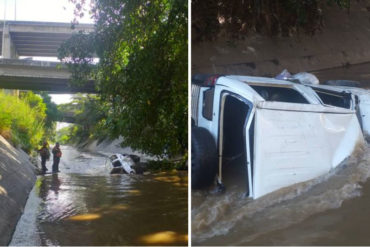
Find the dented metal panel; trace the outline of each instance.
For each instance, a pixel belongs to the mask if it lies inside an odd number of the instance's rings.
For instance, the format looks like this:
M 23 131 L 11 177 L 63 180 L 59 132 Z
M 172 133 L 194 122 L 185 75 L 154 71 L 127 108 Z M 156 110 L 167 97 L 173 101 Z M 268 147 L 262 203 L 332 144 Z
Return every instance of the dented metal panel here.
M 360 125 L 354 112 L 348 110 L 342 109 L 344 112 L 333 114 L 334 113 L 322 111 L 322 107 L 316 111 L 305 111 L 282 109 L 287 108 L 286 104 L 276 103 L 275 110 L 271 105 L 274 103 L 270 103 L 270 107 L 262 108 L 257 108 L 255 116 L 254 169 L 254 199 L 276 190 L 297 183 L 309 180 L 326 173 L 336 166 L 352 153 L 357 143 L 363 141 Z
M 320 88 L 337 92 L 343 92 L 343 91 L 352 93 L 356 98 L 356 96 L 358 97 L 358 101 L 356 103 L 358 107 L 359 111 L 359 120 L 362 126 L 363 132 L 367 139 L 369 139 L 370 135 L 370 90 L 366 89 L 350 87 L 338 86 L 317 85 L 313 87 Z M 354 103 L 354 108 L 356 107 Z
M 370 91 L 366 89 L 354 88 L 347 88 L 345 89 L 349 91 L 358 97 L 358 105 L 360 113 L 360 117 L 359 121 L 361 121 L 363 132 L 367 140 L 369 140 L 370 134 Z

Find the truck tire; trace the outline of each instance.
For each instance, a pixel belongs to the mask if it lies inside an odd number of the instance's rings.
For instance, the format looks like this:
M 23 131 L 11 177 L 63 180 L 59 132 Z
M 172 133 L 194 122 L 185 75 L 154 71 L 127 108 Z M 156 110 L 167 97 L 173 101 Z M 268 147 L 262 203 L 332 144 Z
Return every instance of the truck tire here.
M 192 149 L 191 154 L 192 152 L 191 163 L 192 161 L 191 181 L 192 189 L 200 189 L 209 186 L 214 180 L 217 170 L 217 152 L 216 145 L 210 133 L 206 129 L 198 127 L 192 127 L 192 137 L 191 141 Z

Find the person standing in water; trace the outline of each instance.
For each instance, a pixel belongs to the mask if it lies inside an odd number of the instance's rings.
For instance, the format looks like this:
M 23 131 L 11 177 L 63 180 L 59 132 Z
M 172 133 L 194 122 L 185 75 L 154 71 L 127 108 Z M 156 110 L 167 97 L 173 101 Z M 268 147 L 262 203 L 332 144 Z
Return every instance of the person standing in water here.
M 62 153 L 60 149 L 60 146 L 58 142 L 56 142 L 56 144 L 54 148 L 52 150 L 53 155 L 53 159 L 52 172 L 55 173 L 60 172 L 59 169 L 59 165 L 60 159 L 62 155 Z
M 46 161 L 49 160 L 50 156 L 50 153 L 47 141 L 44 141 L 42 148 L 37 151 L 40 153 L 41 159 L 41 167 L 42 173 L 45 173 L 48 169 L 46 167 Z

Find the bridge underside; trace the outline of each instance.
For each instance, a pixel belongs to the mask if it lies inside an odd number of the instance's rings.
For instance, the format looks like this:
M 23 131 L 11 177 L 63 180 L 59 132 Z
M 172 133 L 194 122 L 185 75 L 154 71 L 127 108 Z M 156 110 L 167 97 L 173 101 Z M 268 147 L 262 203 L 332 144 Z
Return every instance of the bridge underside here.
M 0 88 L 7 89 L 31 90 L 34 91 L 45 91 L 52 94 L 58 94 L 81 93 L 96 93 L 94 86 L 94 82 L 92 81 L 83 86 L 77 87 L 79 86 L 71 86 L 68 79 L 44 78 L 24 77 L 8 76 L 4 76 L 0 75 Z
M 63 64 L 54 62 L 40 61 L 33 61 L 32 58 L 22 59 L 17 59 L 21 56 L 38 57 L 57 57 L 60 45 L 74 34 L 79 32 L 88 33 L 94 31 L 94 26 L 90 24 L 76 24 L 73 29 L 70 23 L 40 22 L 18 21 L 0 21 L 0 51 L 3 59 L 0 59 L 0 89 L 13 89 L 22 90 L 45 91 L 49 93 L 97 93 L 94 85 L 94 81 L 90 81 L 82 86 L 74 86 L 70 84 L 70 78 L 71 74 Z M 62 112 L 61 122 L 75 123 L 75 117 L 72 112 Z
M 64 115 L 66 116 L 62 116 L 62 120 L 61 118 L 60 122 L 71 123 L 72 123 L 72 124 L 76 122 L 76 120 L 74 116 Z
M 71 74 L 65 66 L 59 63 L 27 60 L 9 59 L 0 59 L 0 88 L 7 89 L 34 90 L 32 91 L 46 91 L 50 93 L 75 93 L 79 92 L 84 93 L 96 93 L 94 81 L 91 81 L 82 86 L 74 86 L 70 85 L 70 78 Z
M 31 56 L 52 57 L 56 57 L 58 54 L 58 49 L 62 43 L 71 37 L 73 33 L 84 32 L 86 33 L 94 30 L 94 26 L 90 24 L 78 24 L 72 29 L 71 23 L 40 22 L 20 21 L 5 21 L 7 22 L 0 21 L 0 32 L 2 39 L 0 39 L 0 49 L 4 58 L 15 58 L 19 56 Z M 6 48 L 3 50 L 3 46 Z

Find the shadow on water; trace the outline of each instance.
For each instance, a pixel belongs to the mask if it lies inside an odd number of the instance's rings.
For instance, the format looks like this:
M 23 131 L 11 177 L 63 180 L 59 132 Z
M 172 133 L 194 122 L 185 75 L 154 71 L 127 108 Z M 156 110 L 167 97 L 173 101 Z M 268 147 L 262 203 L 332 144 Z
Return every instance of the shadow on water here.
M 170 174 L 147 175 L 149 176 L 120 174 L 114 175 L 96 175 L 77 173 L 70 173 L 48 174 L 44 176 L 39 176 L 25 208 L 25 213 L 18 224 L 11 245 L 148 245 L 187 245 L 187 173 L 178 172 Z

